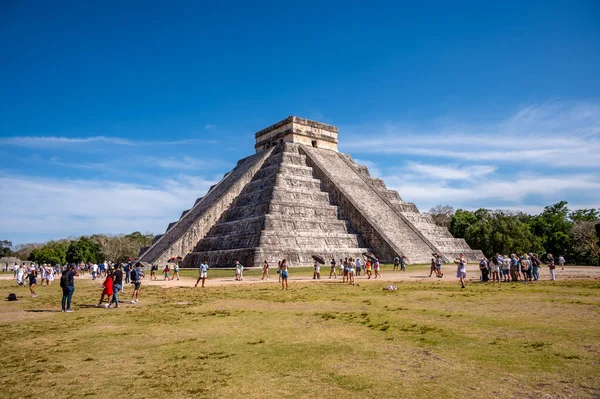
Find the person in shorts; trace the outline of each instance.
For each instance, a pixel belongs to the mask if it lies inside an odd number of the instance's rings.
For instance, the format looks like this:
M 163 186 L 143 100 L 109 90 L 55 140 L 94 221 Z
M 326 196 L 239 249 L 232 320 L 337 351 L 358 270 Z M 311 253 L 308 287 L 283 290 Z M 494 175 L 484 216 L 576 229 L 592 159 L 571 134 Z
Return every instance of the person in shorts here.
M 236 280 L 239 281 L 243 281 L 243 265 L 238 261 L 236 261 L 235 270 L 236 276 Z
M 320 279 L 320 264 L 317 260 L 316 262 L 315 260 L 314 267 L 313 279 Z
M 285 287 L 286 291 L 288 288 L 289 268 L 288 264 L 286 260 L 287 259 L 283 259 L 281 263 L 281 275 L 282 291 Z
M 402 255 L 400 258 L 400 271 L 406 271 L 406 268 L 407 260 L 406 256 Z
M 457 278 L 460 278 L 461 288 L 465 289 L 466 271 L 467 262 L 464 256 L 464 254 L 460 254 L 460 257 L 454 261 L 457 265 Z
M 331 268 L 329 278 L 330 280 L 333 274 L 334 278 L 335 279 L 337 278 L 336 273 L 336 263 L 335 258 L 332 258 L 331 263 Z
M 34 288 L 35 288 L 37 280 L 37 272 L 36 267 L 32 265 L 28 272 L 29 286 L 30 291 L 32 299 L 33 297 L 34 299 L 37 295 Z
M 380 264 L 378 260 L 376 260 L 373 267 L 374 269 L 375 274 L 375 278 L 376 280 L 377 276 L 382 277 L 382 275 L 380 273 Z
M 268 280 L 270 279 L 269 270 L 269 265 L 267 261 L 265 259 L 263 266 L 263 274 L 261 280 L 264 280 L 265 278 Z
M 133 291 L 130 303 L 134 304 L 139 302 L 139 295 L 141 284 L 141 278 L 144 278 L 145 276 L 140 264 L 138 263 L 132 270 L 130 273 L 131 281 L 134 286 L 134 291 Z
M 210 268 L 206 259 L 205 261 L 201 263 L 199 267 L 199 276 L 196 282 L 195 286 L 196 288 L 201 279 L 202 283 L 201 287 L 205 287 L 205 281 L 207 277 L 207 273 Z

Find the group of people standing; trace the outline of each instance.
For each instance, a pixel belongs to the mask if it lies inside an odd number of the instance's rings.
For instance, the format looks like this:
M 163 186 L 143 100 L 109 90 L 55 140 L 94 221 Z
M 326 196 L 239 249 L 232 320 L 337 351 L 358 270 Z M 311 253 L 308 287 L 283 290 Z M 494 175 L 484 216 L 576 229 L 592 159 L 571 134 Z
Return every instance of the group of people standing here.
M 47 264 L 38 265 L 32 264 L 27 266 L 23 264 L 13 266 L 14 278 L 19 286 L 24 286 L 27 279 L 32 299 L 37 297 L 36 288 L 39 278 L 41 286 L 50 286 L 55 279 L 55 276 L 60 274 L 60 285 L 63 294 L 61 304 L 61 312 L 72 312 L 71 305 L 73 294 L 75 290 L 74 278 L 88 271 L 92 273 L 92 280 L 103 277 L 102 292 L 97 306 L 102 306 L 106 299 L 105 309 L 114 305 L 115 309 L 119 307 L 119 293 L 123 293 L 124 282 L 135 284 L 130 303 L 137 303 L 141 283 L 140 279 L 144 277 L 144 272 L 140 265 L 134 266 L 129 262 L 123 270 L 122 266 L 110 263 L 102 263 L 107 266 L 103 268 L 91 263 L 85 264 L 74 264 L 61 266 L 59 263 L 54 266 Z
M 525 283 L 539 280 L 539 269 L 543 263 L 537 255 L 530 253 L 519 256 L 513 253 L 509 256 L 505 255 L 504 256 L 497 253 L 488 260 L 485 257 L 480 260 L 479 266 L 481 273 L 481 281 L 486 282 L 491 278 L 492 282 L 512 282 L 521 281 Z M 555 259 L 551 253 L 546 255 L 547 260 L 546 264 L 550 273 L 550 278 L 553 282 L 556 278 L 555 270 L 556 266 Z M 566 262 L 564 256 L 559 256 L 558 261 L 558 265 L 563 271 Z

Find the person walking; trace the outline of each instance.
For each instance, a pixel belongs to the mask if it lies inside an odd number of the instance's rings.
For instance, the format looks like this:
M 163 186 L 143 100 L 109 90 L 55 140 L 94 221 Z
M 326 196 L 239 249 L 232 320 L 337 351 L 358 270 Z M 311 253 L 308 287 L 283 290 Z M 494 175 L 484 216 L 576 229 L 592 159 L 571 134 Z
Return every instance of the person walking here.
M 337 278 L 335 268 L 336 270 L 336 263 L 335 258 L 332 258 L 331 262 L 331 266 L 329 278 L 330 280 L 333 274 L 334 278 L 335 279 Z
M 38 297 L 35 291 L 35 288 L 37 280 L 37 276 L 38 274 L 34 264 L 29 269 L 27 277 L 29 280 L 29 287 L 31 295 L 32 298 Z
M 62 312 L 74 312 L 71 308 L 72 297 L 75 290 L 74 283 L 74 279 L 78 274 L 75 269 L 75 265 L 71 265 L 63 270 L 61 277 L 60 284 L 63 293 L 62 300 Z
M 134 304 L 139 302 L 139 295 L 141 284 L 141 278 L 146 277 L 138 261 L 136 266 L 130 271 L 131 277 L 131 281 L 134 285 L 134 291 L 133 291 L 130 303 Z
M 286 291 L 288 289 L 289 267 L 286 259 L 283 259 L 281 263 L 281 275 L 282 281 L 281 279 L 282 286 L 282 290 L 285 288 Z
M 357 257 L 355 261 L 356 271 L 356 275 L 359 276 L 361 275 L 361 263 L 360 258 Z
M 442 268 L 443 260 L 440 254 L 436 254 L 435 263 L 436 271 L 438 279 L 443 277 Z
M 400 271 L 406 271 L 406 268 L 407 260 L 406 256 L 402 255 L 400 258 Z
M 168 281 L 172 280 L 169 278 L 169 274 L 170 270 L 168 263 L 163 270 L 164 278 L 164 280 Z
M 125 282 L 126 284 L 130 284 L 131 282 L 131 278 L 130 280 L 131 274 L 132 266 L 130 262 L 129 262 L 124 266 Z
M 24 284 L 25 269 L 23 265 L 24 264 L 21 264 L 17 272 L 17 283 L 19 286 L 23 286 Z
M 205 287 L 205 281 L 207 277 L 207 272 L 210 268 L 206 259 L 204 262 L 200 264 L 199 271 L 199 276 L 196 282 L 195 286 L 196 288 L 200 280 L 202 280 L 202 284 L 201 287 Z
M 239 281 L 243 281 L 243 265 L 238 261 L 237 260 L 235 266 L 236 280 Z
M 158 265 L 157 264 L 153 264 L 152 263 L 151 268 L 150 280 L 157 280 L 156 273 L 158 269 Z
M 174 270 L 172 279 L 173 281 L 176 277 L 178 281 L 180 280 L 179 273 L 180 263 L 181 262 L 177 261 L 174 266 Z
M 435 272 L 437 278 L 437 274 L 435 260 L 434 258 L 431 259 L 430 268 L 430 273 L 428 277 L 431 277 L 434 272 Z
M 467 262 L 464 256 L 464 254 L 460 254 L 460 257 L 454 261 L 457 265 L 457 276 L 460 280 L 461 286 L 461 288 L 465 289 L 466 274 L 466 270 Z
M 101 308 L 105 295 L 107 302 L 104 306 L 108 308 L 111 301 L 114 289 L 113 288 L 113 282 L 114 284 L 113 278 L 111 270 L 107 271 L 105 279 L 102 285 L 103 289 L 100 300 L 96 306 Z
M 374 266 L 375 276 L 375 280 L 378 276 L 381 277 L 383 276 L 380 273 L 380 264 L 378 260 L 375 260 Z
M 547 257 L 548 260 L 547 265 L 549 269 L 552 282 L 553 280 L 554 282 L 556 278 L 555 273 L 555 267 L 556 267 L 554 262 L 555 262 L 553 257 L 552 254 L 548 254 Z
M 371 260 L 369 259 L 367 259 L 365 265 L 365 270 L 366 274 L 368 277 L 368 279 L 370 279 L 372 274 L 371 273 Z
M 119 293 L 122 289 L 123 283 L 123 273 L 121 269 L 121 264 L 115 266 L 115 270 L 113 274 L 113 295 L 110 303 L 105 307 L 109 308 L 114 302 L 115 306 L 113 307 L 118 308 L 119 306 L 119 301 L 118 297 Z
M 267 261 L 265 259 L 263 267 L 263 274 L 261 280 L 264 280 L 266 277 L 268 281 L 270 279 L 269 270 L 269 265 Z
M 320 264 L 317 260 L 316 262 L 315 260 L 314 267 L 313 279 L 320 279 Z
M 564 270 L 564 266 L 566 262 L 564 257 L 563 256 L 559 256 L 558 262 L 561 268 L 561 270 Z
M 396 271 L 396 269 L 399 269 L 400 258 L 397 256 L 394 258 L 393 271 Z

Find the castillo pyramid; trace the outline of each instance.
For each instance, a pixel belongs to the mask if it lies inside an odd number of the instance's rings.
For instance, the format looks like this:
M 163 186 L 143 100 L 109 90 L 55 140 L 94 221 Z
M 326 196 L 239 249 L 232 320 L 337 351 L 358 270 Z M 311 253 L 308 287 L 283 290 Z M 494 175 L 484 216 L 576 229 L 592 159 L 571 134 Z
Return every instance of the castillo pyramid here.
M 247 266 L 260 266 L 265 259 L 271 263 L 284 258 L 293 266 L 311 265 L 313 254 L 335 259 L 358 256 L 365 251 L 373 251 L 383 262 L 391 262 L 396 255 L 405 255 L 411 263 L 428 263 L 433 253 L 439 253 L 447 261 L 463 252 L 470 260 L 482 257 L 481 251 L 472 250 L 464 240 L 454 238 L 446 228 L 435 225 L 431 217 L 420 213 L 413 203 L 403 201 L 396 191 L 388 190 L 382 180 L 370 176 L 367 167 L 355 164 L 349 155 L 338 152 L 338 129 L 333 126 L 301 118 L 292 116 L 256 133 L 256 154 L 240 160 L 232 171 L 228 173 L 175 222 L 171 223 L 164 234 L 157 236 L 150 247 L 141 250 L 140 260 L 150 263 L 165 263 L 171 257 L 184 256 L 184 267 L 195 267 L 206 258 L 211 266 L 233 266 L 236 260 Z

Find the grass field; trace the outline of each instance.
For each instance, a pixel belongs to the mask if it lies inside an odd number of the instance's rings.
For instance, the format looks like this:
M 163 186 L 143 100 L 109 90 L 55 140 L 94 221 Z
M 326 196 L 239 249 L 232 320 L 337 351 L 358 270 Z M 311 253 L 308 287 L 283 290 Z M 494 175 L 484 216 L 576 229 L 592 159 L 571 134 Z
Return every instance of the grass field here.
M 0 318 L 2 373 L 0 372 L 1 398 L 70 398 L 123 396 L 129 398 L 481 398 L 600 398 L 600 280 L 545 281 L 527 285 L 512 283 L 499 286 L 472 283 L 463 291 L 453 279 L 398 283 L 398 291 L 382 291 L 389 282 L 359 282 L 357 286 L 342 285 L 337 281 L 292 283 L 290 291 L 281 291 L 275 275 L 274 283 L 200 288 L 143 286 L 139 304 L 125 304 L 119 309 L 94 308 L 100 293 L 98 283 L 87 280 L 76 281 L 73 313 L 61 313 L 58 280 L 53 287 L 39 287 L 37 299 L 30 299 L 25 288 L 16 288 L 12 280 L 0 280 L 0 294 L 4 299 L 11 291 L 23 296 L 18 302 L 3 302 Z M 294 270 L 293 274 L 309 274 L 310 269 Z M 231 271 L 211 271 L 213 277 Z M 132 287 L 127 285 L 125 295 L 130 295 Z M 247 277 L 261 272 L 250 271 Z

